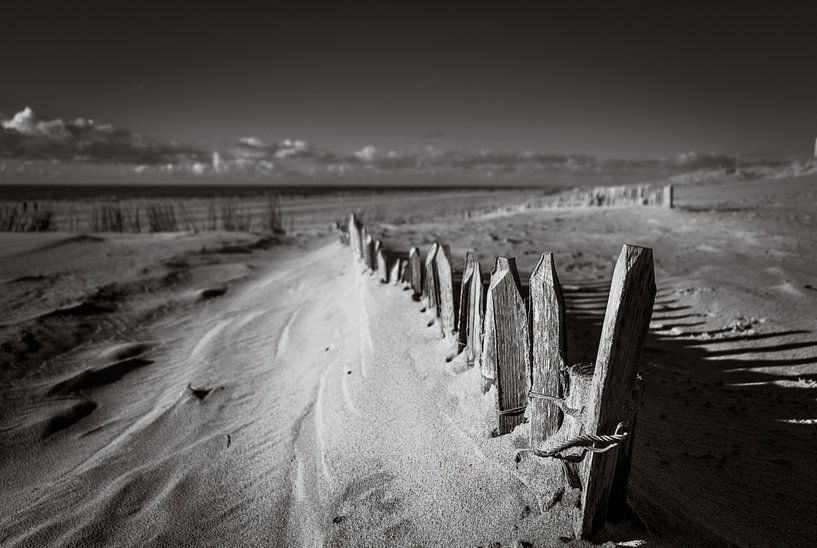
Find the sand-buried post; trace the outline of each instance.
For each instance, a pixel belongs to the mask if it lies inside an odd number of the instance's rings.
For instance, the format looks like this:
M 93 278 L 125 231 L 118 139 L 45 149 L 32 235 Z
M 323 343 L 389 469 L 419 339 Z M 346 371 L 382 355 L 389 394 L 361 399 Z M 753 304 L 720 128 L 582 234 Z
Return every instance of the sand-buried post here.
M 376 271 L 376 253 L 374 240 L 371 234 L 367 233 L 364 247 L 365 251 L 365 260 L 368 270 L 372 271 Z
M 484 357 L 483 364 L 488 363 L 488 367 L 482 371 L 494 375 L 497 391 L 497 410 L 499 421 L 497 433 L 501 435 L 509 433 L 519 424 L 523 422 L 529 388 L 530 363 L 529 334 L 527 312 L 521 293 L 521 287 L 514 258 L 498 257 L 491 278 L 491 283 L 488 290 L 488 307 L 491 312 L 486 314 Z M 493 334 L 488 336 L 489 331 Z
M 400 284 L 400 272 L 401 262 L 399 258 L 395 258 L 389 273 L 389 281 L 394 285 Z
M 387 268 L 387 264 L 381 241 L 377 240 L 375 244 L 376 264 L 377 268 L 378 278 L 382 283 L 387 283 L 389 279 L 389 274 Z
M 530 435 L 531 447 L 538 447 L 556 433 L 562 423 L 562 414 L 554 400 L 547 398 L 561 398 L 563 394 L 560 379 L 561 371 L 566 365 L 566 340 L 564 300 L 560 284 L 556 273 L 553 253 L 544 253 L 530 278 L 529 295 L 531 350 L 531 356 Z
M 597 355 L 586 415 L 586 433 L 590 435 L 608 435 L 614 432 L 618 423 L 627 421 L 634 404 L 633 392 L 638 390 L 637 373 L 651 318 L 656 293 L 652 249 L 625 244 L 615 267 Z M 618 449 L 602 453 L 588 453 L 583 467 L 581 516 L 576 524 L 576 534 L 586 538 L 603 527 L 607 517 L 612 485 L 619 457 L 626 452 Z M 634 424 L 625 424 L 630 444 L 634 435 Z M 622 488 L 618 487 L 617 504 L 622 503 Z M 630 459 L 629 453 L 624 457 Z
M 483 344 L 483 321 L 485 313 L 485 302 L 480 263 L 475 259 L 473 265 L 474 269 L 470 285 L 469 307 L 468 314 L 468 338 L 465 351 L 467 365 L 472 366 L 479 363 Z
M 438 298 L 436 274 L 435 264 L 436 254 L 438 251 L 438 245 L 435 241 L 432 246 L 427 255 L 425 261 L 423 292 L 426 303 L 426 310 L 438 316 Z
M 360 226 L 359 222 L 354 214 L 351 214 L 348 225 L 349 241 L 353 254 L 354 258 L 361 258 L 362 254 L 360 234 Z
M 474 257 L 473 252 L 467 251 L 465 257 L 462 278 L 460 288 L 460 295 L 457 321 L 458 331 L 457 335 L 458 347 L 458 352 L 462 352 L 466 348 L 468 340 L 468 334 L 470 330 L 470 325 L 468 321 L 470 305 L 471 290 L 474 268 Z
M 665 185 L 663 188 L 663 196 L 662 205 L 667 208 L 673 208 L 673 185 Z
M 441 328 L 444 337 L 450 337 L 454 334 L 456 327 L 456 318 L 454 308 L 453 279 L 452 273 L 450 249 L 448 245 L 440 244 L 435 257 L 435 269 L 437 278 L 439 315 L 441 322 Z
M 423 293 L 422 274 L 422 266 L 419 251 L 416 247 L 412 247 L 409 252 L 410 285 L 415 297 L 419 297 Z

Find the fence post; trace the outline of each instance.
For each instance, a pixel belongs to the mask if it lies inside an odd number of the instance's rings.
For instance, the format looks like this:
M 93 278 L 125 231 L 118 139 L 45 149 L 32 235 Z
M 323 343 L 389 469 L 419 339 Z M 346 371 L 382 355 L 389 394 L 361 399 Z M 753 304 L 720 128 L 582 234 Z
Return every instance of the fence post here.
M 529 388 L 530 362 L 529 333 L 526 307 L 521 294 L 521 287 L 514 258 L 498 257 L 491 278 L 491 282 L 488 292 L 488 301 L 491 312 L 490 325 L 486 324 L 486 333 L 493 331 L 493 337 L 486 337 L 483 363 L 493 361 L 488 366 L 494 370 L 497 390 L 498 435 L 508 434 L 514 427 L 523 422 Z
M 412 247 L 409 252 L 410 285 L 415 297 L 419 297 L 423 291 L 422 276 L 421 261 L 419 251 L 416 247 Z
M 360 257 L 360 237 L 358 223 L 355 214 L 351 214 L 349 219 L 348 226 L 349 242 L 352 249 L 353 257 L 358 258 Z
M 639 364 L 651 317 L 656 292 L 652 250 L 644 247 L 624 245 L 615 267 L 596 360 L 586 417 L 586 433 L 592 435 L 608 435 L 614 432 L 618 423 L 627 421 L 632 404 Z M 585 458 L 580 523 L 576 530 L 583 537 L 590 536 L 605 524 L 613 479 L 622 448 L 603 453 L 588 453 Z M 633 425 L 627 424 L 628 436 L 630 445 L 634 434 Z
M 469 316 L 470 311 L 471 285 L 473 283 L 474 263 L 475 262 L 473 252 L 467 251 L 465 257 L 462 278 L 460 288 L 460 295 L 457 322 L 458 328 L 458 352 L 462 352 L 467 347 L 470 329 Z
M 444 337 L 449 337 L 453 335 L 456 328 L 456 318 L 454 310 L 453 286 L 450 249 L 448 245 L 439 244 L 435 259 L 435 269 L 437 277 L 439 316 L 441 320 L 441 328 Z
M 375 245 L 372 235 L 367 233 L 365 242 L 366 256 L 366 262 L 367 268 L 371 271 L 376 271 L 376 258 Z
M 400 273 L 401 261 L 399 258 L 395 258 L 389 273 L 389 281 L 394 285 L 400 284 Z
M 469 367 L 479 362 L 482 349 L 483 339 L 483 320 L 485 313 L 485 304 L 480 263 L 474 258 L 473 267 L 473 272 L 471 280 L 470 289 L 468 317 L 468 340 L 466 348 L 466 361 Z
M 531 362 L 530 441 L 531 447 L 538 447 L 556 433 L 562 423 L 562 414 L 555 401 L 536 396 L 541 395 L 552 398 L 561 398 L 563 394 L 560 379 L 561 372 L 566 365 L 566 340 L 564 303 L 562 291 L 555 269 L 553 253 L 544 253 L 531 276 L 529 302 L 531 339 Z
M 673 185 L 665 185 L 663 189 L 663 203 L 664 207 L 673 208 Z
M 426 310 L 437 315 L 439 314 L 437 305 L 438 299 L 437 289 L 436 270 L 434 266 L 436 255 L 438 251 L 438 245 L 435 241 L 426 256 L 425 263 L 424 282 L 423 287 L 426 300 Z
M 377 268 L 378 275 L 380 281 L 384 283 L 388 283 L 389 275 L 387 269 L 387 265 L 386 260 L 381 241 L 377 240 L 375 244 L 375 248 Z

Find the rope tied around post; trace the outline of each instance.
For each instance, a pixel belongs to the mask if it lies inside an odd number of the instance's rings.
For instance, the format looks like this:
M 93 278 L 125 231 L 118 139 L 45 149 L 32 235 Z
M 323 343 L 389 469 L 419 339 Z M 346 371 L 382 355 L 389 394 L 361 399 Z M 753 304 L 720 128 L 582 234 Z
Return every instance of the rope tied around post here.
M 620 445 L 628 436 L 628 432 L 624 431 L 625 425 L 621 421 L 617 426 L 614 433 L 610 435 L 589 435 L 589 434 L 577 436 L 566 441 L 553 449 L 546 451 L 534 448 L 517 449 L 515 458 L 517 467 L 521 459 L 521 454 L 525 452 L 533 453 L 536 456 L 544 458 L 555 458 L 563 461 L 574 462 L 580 462 L 588 452 L 597 453 L 601 453 L 606 452 Z M 584 450 L 578 455 L 563 455 L 562 452 L 575 447 L 580 447 Z

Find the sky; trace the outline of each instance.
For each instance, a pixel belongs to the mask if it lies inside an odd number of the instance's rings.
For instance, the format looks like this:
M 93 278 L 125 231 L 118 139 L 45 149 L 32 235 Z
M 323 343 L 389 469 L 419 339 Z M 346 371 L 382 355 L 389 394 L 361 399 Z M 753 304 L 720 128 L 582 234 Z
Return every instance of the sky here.
M 366 2 L 342 3 L 234 1 L 216 4 L 172 2 L 32 1 L 3 6 L 0 57 L 0 181 L 48 179 L 66 181 L 175 179 L 302 181 L 367 178 L 382 180 L 500 180 L 520 183 L 565 178 L 644 177 L 658 173 L 734 164 L 734 157 L 784 160 L 811 156 L 817 134 L 816 5 L 812 2 L 561 2 Z

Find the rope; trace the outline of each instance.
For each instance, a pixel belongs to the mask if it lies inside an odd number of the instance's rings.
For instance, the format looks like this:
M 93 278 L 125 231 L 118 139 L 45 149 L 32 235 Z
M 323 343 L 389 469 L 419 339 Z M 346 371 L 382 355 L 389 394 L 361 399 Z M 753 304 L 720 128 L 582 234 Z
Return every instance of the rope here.
M 624 431 L 624 423 L 618 423 L 614 433 L 610 435 L 589 435 L 589 434 L 577 436 L 566 441 L 560 445 L 550 450 L 546 451 L 534 448 L 525 448 L 516 450 L 516 460 L 517 466 L 521 459 L 521 453 L 526 452 L 530 452 L 539 457 L 546 458 L 553 458 L 578 462 L 581 461 L 588 452 L 597 453 L 601 453 L 606 452 L 621 444 L 628 436 L 628 432 Z M 561 455 L 562 452 L 575 447 L 580 447 L 584 449 L 580 455 Z M 603 444 L 599 447 L 595 444 Z

